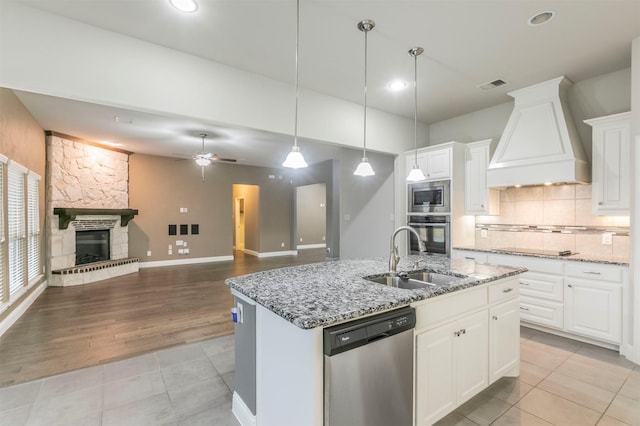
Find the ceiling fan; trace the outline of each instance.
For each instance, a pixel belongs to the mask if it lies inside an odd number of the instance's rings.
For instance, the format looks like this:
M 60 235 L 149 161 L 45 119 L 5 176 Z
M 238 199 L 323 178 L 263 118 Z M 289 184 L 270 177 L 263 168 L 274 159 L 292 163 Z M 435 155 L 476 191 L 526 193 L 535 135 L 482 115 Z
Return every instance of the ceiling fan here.
M 205 139 L 208 135 L 205 133 L 199 133 L 202 140 L 202 145 L 201 152 L 192 156 L 192 159 L 195 160 L 196 164 L 202 168 L 202 179 L 204 182 L 204 168 L 210 164 L 219 162 L 224 163 L 235 163 L 238 161 L 236 159 L 220 157 L 215 154 L 209 153 L 205 153 L 204 146 Z M 178 155 L 183 155 L 181 154 L 175 154 Z

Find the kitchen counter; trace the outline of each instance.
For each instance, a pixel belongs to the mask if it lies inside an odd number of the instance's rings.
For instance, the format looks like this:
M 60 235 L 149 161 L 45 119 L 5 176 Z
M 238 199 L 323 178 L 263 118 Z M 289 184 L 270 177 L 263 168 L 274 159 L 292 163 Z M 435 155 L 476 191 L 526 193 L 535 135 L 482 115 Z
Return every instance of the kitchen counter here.
M 531 249 L 507 248 L 490 249 L 473 247 L 453 247 L 454 250 L 472 251 L 479 252 L 520 256 L 521 256 L 556 259 L 580 262 L 587 262 L 627 266 L 629 265 L 629 261 L 628 257 L 623 257 L 574 253 L 566 256 L 561 256 L 556 252 L 546 251 Z
M 388 271 L 388 259 L 383 258 L 356 260 L 340 260 L 282 268 L 230 278 L 225 281 L 231 288 L 302 329 L 312 329 L 407 305 L 419 301 L 526 272 L 526 268 L 518 268 L 481 264 L 465 259 L 451 259 L 439 256 L 424 256 L 414 255 L 401 258 L 397 271 L 406 271 L 424 268 L 429 271 L 466 277 L 454 284 L 424 289 L 410 290 L 389 287 L 366 280 L 362 277 L 383 274 Z M 419 268 L 412 266 L 420 259 L 424 260 Z

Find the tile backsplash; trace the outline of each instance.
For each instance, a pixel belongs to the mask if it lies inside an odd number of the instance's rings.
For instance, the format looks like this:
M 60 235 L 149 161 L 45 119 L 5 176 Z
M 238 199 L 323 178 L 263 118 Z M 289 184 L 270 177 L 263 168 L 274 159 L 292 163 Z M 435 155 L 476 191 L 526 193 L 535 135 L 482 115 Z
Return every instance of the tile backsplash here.
M 629 238 L 628 233 L 624 235 L 613 235 L 612 244 L 602 244 L 602 233 L 609 232 L 606 227 L 629 228 L 630 216 L 594 216 L 591 212 L 591 185 L 554 185 L 513 188 L 500 191 L 500 216 L 476 216 L 476 224 L 499 225 L 516 225 L 586 227 L 602 228 L 602 232 L 579 233 L 521 232 L 488 229 L 483 239 L 481 229 L 476 229 L 475 246 L 480 249 L 491 249 L 509 247 L 550 250 L 568 250 L 585 254 L 626 258 L 629 252 Z

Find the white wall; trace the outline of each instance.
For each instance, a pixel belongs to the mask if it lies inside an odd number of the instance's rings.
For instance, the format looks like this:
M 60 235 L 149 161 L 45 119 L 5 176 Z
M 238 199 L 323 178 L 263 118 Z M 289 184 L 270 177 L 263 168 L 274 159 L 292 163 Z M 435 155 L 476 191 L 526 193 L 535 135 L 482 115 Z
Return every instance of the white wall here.
M 0 87 L 15 89 L 143 111 L 183 116 L 235 126 L 239 126 L 285 134 L 291 134 L 291 119 L 293 115 L 292 86 L 218 63 L 87 25 L 5 0 L 0 17 Z M 299 133 L 301 137 L 358 147 L 362 144 L 362 106 L 316 93 L 300 88 Z M 413 146 L 413 120 L 370 109 L 368 148 L 382 152 L 399 153 Z
M 640 107 L 640 37 L 634 40 L 632 46 L 631 104 L 632 112 L 631 124 L 632 150 L 631 150 L 633 166 L 631 167 L 632 179 L 632 201 L 631 228 L 632 232 L 631 249 L 631 267 L 630 275 L 632 295 L 635 305 L 634 311 L 633 328 L 634 362 L 640 365 L 640 238 L 637 237 L 637 230 L 640 225 Z

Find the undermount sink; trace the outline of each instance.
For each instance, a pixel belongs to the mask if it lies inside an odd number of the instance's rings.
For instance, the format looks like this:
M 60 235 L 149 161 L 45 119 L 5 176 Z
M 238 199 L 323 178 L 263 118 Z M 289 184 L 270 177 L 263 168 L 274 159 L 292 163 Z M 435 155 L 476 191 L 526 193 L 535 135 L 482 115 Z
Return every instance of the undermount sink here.
M 452 284 L 453 283 L 462 279 L 463 278 L 432 272 L 422 271 L 406 273 L 402 272 L 394 276 L 387 274 L 379 276 L 365 277 L 368 280 L 380 284 L 403 289 L 422 289 Z

